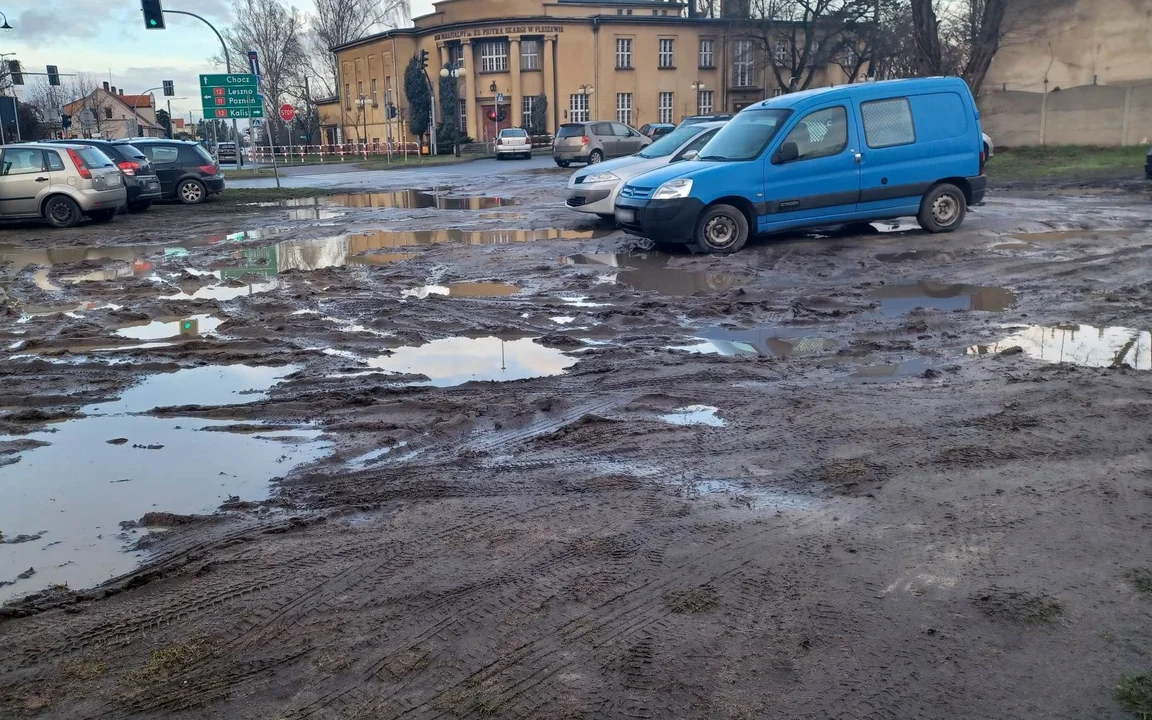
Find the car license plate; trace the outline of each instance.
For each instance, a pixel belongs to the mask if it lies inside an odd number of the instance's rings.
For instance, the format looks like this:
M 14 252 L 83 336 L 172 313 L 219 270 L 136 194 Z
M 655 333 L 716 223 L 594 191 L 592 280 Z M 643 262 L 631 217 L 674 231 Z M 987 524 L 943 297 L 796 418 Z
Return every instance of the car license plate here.
M 615 211 L 615 219 L 621 223 L 631 223 L 635 221 L 635 212 L 633 209 L 623 208 L 617 208 Z

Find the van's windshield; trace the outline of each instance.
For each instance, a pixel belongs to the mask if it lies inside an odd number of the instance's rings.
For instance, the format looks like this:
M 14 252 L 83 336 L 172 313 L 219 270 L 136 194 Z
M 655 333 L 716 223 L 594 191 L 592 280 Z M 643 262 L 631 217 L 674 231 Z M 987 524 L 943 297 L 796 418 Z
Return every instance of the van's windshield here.
M 701 128 L 690 126 L 682 126 L 670 132 L 654 142 L 637 154 L 641 157 L 648 158 L 655 158 L 664 157 L 671 154 L 687 141 L 701 133 Z
M 790 109 L 765 109 L 763 110 L 746 110 L 739 113 L 726 125 L 701 149 L 699 159 L 703 161 L 745 161 L 759 157 L 791 113 Z

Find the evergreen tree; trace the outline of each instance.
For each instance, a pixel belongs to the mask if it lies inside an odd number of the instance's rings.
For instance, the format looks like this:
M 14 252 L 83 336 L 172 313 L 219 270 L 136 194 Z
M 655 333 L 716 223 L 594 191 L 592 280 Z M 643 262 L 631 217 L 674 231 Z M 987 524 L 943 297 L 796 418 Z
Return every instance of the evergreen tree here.
M 405 71 L 404 82 L 404 90 L 408 103 L 408 120 L 409 130 L 412 135 L 421 136 L 428 132 L 430 121 L 431 98 L 428 84 L 418 59 L 415 55 L 410 61 Z
M 547 125 L 548 99 L 546 94 L 542 92 L 537 98 L 530 117 L 531 134 L 545 134 Z

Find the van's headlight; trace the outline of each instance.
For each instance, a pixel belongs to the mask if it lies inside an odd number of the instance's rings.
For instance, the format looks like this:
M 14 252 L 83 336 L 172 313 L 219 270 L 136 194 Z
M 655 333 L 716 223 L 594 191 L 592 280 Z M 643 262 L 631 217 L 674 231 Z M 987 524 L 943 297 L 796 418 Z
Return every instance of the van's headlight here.
M 682 178 L 667 181 L 654 192 L 652 199 L 656 200 L 675 199 L 679 199 L 688 197 L 692 189 L 693 183 L 692 179 Z
M 597 183 L 617 181 L 621 179 L 612 172 L 599 172 L 584 176 L 582 182 L 586 184 L 591 183 Z

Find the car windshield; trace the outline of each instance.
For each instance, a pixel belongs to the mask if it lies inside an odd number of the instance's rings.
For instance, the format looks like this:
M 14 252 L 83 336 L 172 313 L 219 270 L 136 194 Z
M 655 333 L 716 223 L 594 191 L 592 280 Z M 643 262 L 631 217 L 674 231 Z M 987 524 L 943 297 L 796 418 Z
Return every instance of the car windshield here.
M 664 135 L 637 154 L 641 157 L 648 158 L 656 158 L 668 156 L 674 152 L 686 142 L 703 132 L 699 127 L 683 126 Z
M 76 151 L 87 167 L 92 168 L 107 167 L 111 167 L 115 165 L 109 157 L 104 152 L 97 148 L 89 146 L 85 146 Z
M 559 139 L 563 138 L 583 136 L 585 131 L 583 124 L 565 124 L 560 126 L 556 136 Z
M 505 129 L 500 131 L 501 137 L 527 137 L 527 132 L 522 129 Z
M 716 134 L 701 150 L 699 159 L 707 161 L 743 161 L 757 158 L 765 149 L 792 111 L 787 109 L 765 109 L 763 110 L 747 110 L 738 114 L 722 128 Z

